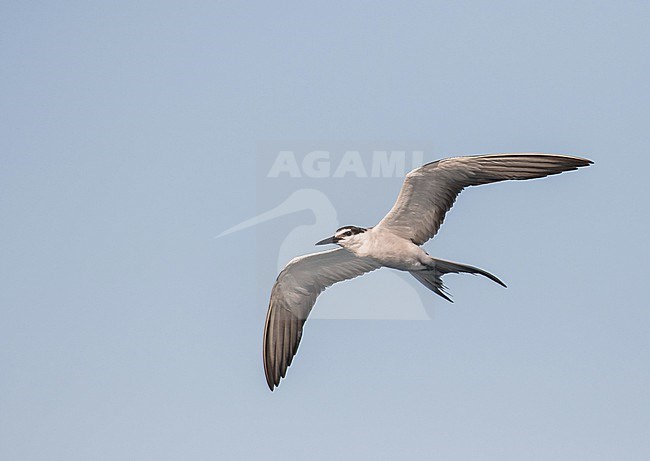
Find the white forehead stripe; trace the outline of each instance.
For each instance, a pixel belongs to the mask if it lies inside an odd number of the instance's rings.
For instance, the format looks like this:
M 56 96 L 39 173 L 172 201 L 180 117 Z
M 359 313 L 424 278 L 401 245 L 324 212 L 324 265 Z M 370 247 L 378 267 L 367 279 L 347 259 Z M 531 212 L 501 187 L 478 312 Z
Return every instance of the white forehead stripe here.
M 335 237 L 339 237 L 344 236 L 345 233 L 349 232 L 353 235 L 356 235 L 362 233 L 366 231 L 366 229 L 354 227 L 355 226 L 350 226 L 352 227 L 348 227 L 342 228 L 336 232 Z

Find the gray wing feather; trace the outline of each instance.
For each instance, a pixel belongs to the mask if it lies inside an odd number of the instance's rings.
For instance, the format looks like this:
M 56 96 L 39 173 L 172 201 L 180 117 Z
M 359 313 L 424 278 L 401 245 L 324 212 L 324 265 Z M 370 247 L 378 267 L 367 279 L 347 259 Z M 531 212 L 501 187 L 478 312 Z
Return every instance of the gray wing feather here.
M 562 155 L 524 153 L 520 154 L 496 154 L 449 158 L 427 164 L 410 172 L 406 177 L 396 202 L 393 207 L 377 226 L 388 230 L 419 245 L 423 244 L 437 233 L 447 212 L 452 206 L 457 196 L 465 187 L 509 180 L 521 180 L 539 178 L 587 166 L 593 162 L 587 159 Z
M 285 376 L 287 368 L 291 365 L 293 358 L 297 351 L 302 334 L 303 326 L 319 294 L 334 283 L 356 277 L 380 267 L 374 260 L 358 257 L 344 249 L 340 248 L 294 258 L 280 273 L 272 290 L 264 331 L 263 344 L 263 357 L 265 374 L 268 386 L 272 391 Z

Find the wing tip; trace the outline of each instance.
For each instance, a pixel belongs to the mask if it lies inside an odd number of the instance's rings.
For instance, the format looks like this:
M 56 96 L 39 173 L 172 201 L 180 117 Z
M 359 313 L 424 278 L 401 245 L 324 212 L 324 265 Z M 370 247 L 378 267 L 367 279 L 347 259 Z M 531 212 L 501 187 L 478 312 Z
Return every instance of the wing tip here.
M 273 391 L 277 384 L 276 384 L 274 379 L 272 377 L 269 369 L 268 358 L 265 353 L 263 359 L 263 360 L 265 376 L 267 385 L 272 393 Z
M 469 158 L 473 158 L 477 159 L 484 158 L 517 158 L 515 157 L 524 158 L 536 158 L 540 160 L 544 159 L 551 160 L 563 160 L 572 163 L 575 168 L 584 167 L 594 164 L 594 161 L 581 156 L 563 154 L 536 152 L 517 152 L 515 153 L 496 153 L 482 154 L 469 156 L 451 157 L 448 159 L 441 159 L 444 160 L 451 160 Z

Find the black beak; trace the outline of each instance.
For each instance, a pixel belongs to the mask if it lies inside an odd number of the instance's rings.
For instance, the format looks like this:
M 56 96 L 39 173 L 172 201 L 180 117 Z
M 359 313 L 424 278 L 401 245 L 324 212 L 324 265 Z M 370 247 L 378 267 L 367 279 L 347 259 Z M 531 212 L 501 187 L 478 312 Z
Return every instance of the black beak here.
M 331 244 L 336 243 L 335 237 L 331 237 L 324 239 L 316 243 L 315 245 L 320 245 Z

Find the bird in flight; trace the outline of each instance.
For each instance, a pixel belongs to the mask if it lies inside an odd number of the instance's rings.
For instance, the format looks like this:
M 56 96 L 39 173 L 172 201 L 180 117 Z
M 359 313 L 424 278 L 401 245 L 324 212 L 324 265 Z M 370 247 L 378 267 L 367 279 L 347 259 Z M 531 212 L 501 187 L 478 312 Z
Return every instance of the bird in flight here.
M 583 158 L 561 155 L 525 153 L 521 154 L 495 154 L 449 158 L 431 162 L 413 170 L 406 177 L 395 204 L 385 217 L 375 227 L 346 226 L 338 229 L 333 236 L 320 241 L 315 245 L 336 244 L 338 248 L 297 257 L 290 261 L 280 273 L 272 289 L 264 330 L 263 345 L 263 357 L 266 380 L 271 391 L 277 386 L 291 364 L 300 343 L 304 324 L 320 293 L 333 284 L 385 267 L 408 272 L 429 289 L 446 300 L 451 301 L 442 280 L 443 276 L 450 273 L 480 274 L 505 287 L 504 283 L 495 276 L 479 268 L 432 257 L 420 246 L 436 235 L 445 217 L 460 192 L 467 187 L 508 180 L 524 180 L 544 177 L 590 165 L 591 161 Z

